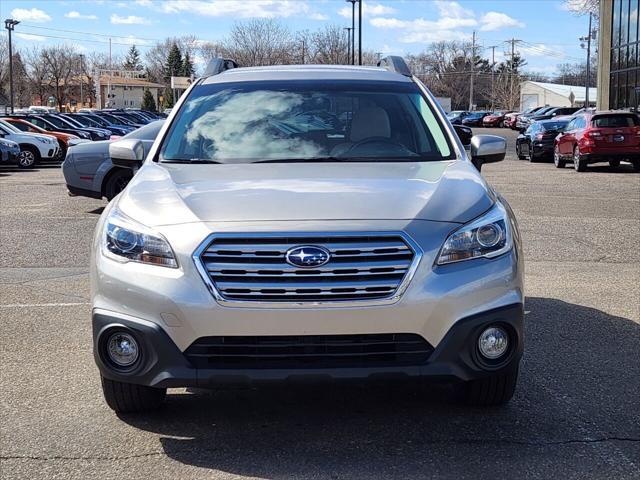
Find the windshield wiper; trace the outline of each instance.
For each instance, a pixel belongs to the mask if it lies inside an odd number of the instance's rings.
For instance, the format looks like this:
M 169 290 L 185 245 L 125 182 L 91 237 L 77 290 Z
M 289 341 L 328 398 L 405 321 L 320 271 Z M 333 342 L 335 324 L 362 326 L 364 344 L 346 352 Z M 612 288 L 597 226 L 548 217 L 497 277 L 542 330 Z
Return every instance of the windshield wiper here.
M 220 162 L 213 160 L 205 159 L 193 158 L 191 159 L 161 159 L 159 163 L 179 163 L 200 164 L 220 164 Z
M 256 161 L 250 163 L 307 163 L 336 162 L 347 161 L 350 159 L 347 157 L 334 157 L 329 156 L 325 157 L 299 158 L 291 158 L 273 159 Z

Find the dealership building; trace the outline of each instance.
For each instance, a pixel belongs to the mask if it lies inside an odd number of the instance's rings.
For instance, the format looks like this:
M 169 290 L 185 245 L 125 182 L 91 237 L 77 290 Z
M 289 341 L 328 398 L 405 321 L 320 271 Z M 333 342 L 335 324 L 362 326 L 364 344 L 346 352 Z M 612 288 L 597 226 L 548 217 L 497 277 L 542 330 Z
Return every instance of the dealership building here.
M 639 0 L 600 0 L 599 11 L 598 60 L 598 81 L 597 108 L 601 110 L 614 109 L 637 109 L 640 102 L 640 59 L 638 15 Z

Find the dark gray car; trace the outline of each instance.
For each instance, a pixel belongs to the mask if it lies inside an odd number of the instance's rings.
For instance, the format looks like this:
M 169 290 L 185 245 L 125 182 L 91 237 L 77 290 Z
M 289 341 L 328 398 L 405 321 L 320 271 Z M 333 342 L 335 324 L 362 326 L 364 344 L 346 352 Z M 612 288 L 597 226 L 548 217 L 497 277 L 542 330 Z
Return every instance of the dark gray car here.
M 124 189 L 133 175 L 132 169 L 114 166 L 109 155 L 109 144 L 128 139 L 140 140 L 144 148 L 145 157 L 148 152 L 165 120 L 157 120 L 126 135 L 119 140 L 113 141 L 101 141 L 79 144 L 69 149 L 62 167 L 69 194 L 75 196 L 84 196 L 94 198 L 106 197 L 109 201 Z

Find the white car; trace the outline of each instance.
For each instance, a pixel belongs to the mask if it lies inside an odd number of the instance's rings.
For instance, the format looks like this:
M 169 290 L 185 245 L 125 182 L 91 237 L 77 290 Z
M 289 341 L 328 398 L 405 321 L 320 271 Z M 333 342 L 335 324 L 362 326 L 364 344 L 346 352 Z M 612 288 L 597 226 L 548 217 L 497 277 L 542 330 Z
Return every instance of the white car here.
M 20 147 L 20 152 L 18 162 L 18 166 L 22 168 L 31 168 L 41 161 L 51 161 L 55 160 L 60 148 L 58 141 L 54 136 L 42 134 L 24 132 L 5 121 L 0 120 L 0 137 L 18 143 Z

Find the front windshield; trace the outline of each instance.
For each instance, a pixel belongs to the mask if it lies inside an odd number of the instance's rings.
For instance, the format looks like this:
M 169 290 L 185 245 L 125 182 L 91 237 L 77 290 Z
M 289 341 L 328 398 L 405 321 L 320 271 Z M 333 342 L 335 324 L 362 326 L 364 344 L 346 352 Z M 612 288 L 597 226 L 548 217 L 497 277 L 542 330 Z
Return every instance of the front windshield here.
M 543 126 L 544 130 L 551 131 L 555 131 L 564 129 L 568 123 L 568 121 L 558 121 L 554 122 L 544 123 Z
M 68 128 L 69 126 L 73 126 L 58 117 L 52 116 L 48 116 L 50 117 L 46 117 L 46 120 L 53 124 L 53 125 L 57 127 Z
M 285 162 L 291 161 L 423 161 L 455 158 L 450 143 L 439 121 L 415 84 L 382 82 L 334 82 L 328 86 L 326 82 L 267 81 L 201 85 L 195 88 L 182 107 L 168 133 L 160 154 L 160 161 L 207 161 L 221 163 Z
M 22 133 L 20 130 L 13 125 L 8 122 L 4 121 L 5 120 L 0 120 L 0 124 L 8 130 L 14 133 Z
M 73 123 L 81 124 L 79 126 L 89 127 L 92 126 L 91 122 L 84 118 L 79 118 L 81 117 L 77 116 L 72 119 L 66 118 Z

